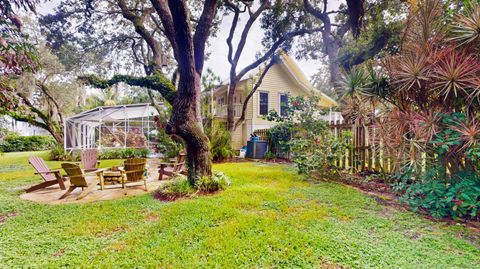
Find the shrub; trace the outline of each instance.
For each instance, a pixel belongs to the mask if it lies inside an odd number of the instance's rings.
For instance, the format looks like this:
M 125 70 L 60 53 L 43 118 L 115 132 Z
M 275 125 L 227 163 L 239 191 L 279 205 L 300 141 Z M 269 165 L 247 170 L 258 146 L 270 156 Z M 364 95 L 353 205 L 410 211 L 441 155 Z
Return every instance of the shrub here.
M 182 175 L 177 175 L 170 181 L 164 184 L 154 193 L 154 197 L 159 200 L 166 201 L 172 201 L 184 197 L 190 196 L 196 192 L 195 188 L 191 185 L 186 176 Z
M 480 209 L 480 177 L 473 172 L 469 171 L 464 171 L 450 177 L 447 177 L 443 172 L 433 169 L 426 173 L 423 177 L 410 184 L 404 181 L 411 180 L 403 175 L 398 182 L 393 185 L 393 189 L 401 194 L 400 201 L 408 205 L 412 210 L 416 211 L 420 209 L 426 210 L 432 217 L 439 218 L 445 217 L 462 218 L 478 218 L 478 212 Z
M 127 148 L 125 149 L 109 149 L 101 151 L 99 158 L 100 159 L 104 160 L 109 159 L 125 159 L 137 157 L 138 158 L 145 158 L 149 154 L 149 150 L 147 149 L 139 149 Z
M 215 192 L 220 190 L 224 190 L 228 186 L 231 184 L 230 179 L 224 173 L 220 172 L 214 172 L 212 176 L 211 177 L 205 176 L 197 180 L 196 185 L 196 189 L 200 191 L 207 192 Z
M 33 151 L 47 150 L 54 146 L 56 142 L 51 136 L 20 136 L 16 134 L 11 134 L 4 137 L 2 141 L 0 141 L 0 151 L 5 152 Z
M 270 111 L 266 118 L 271 121 L 275 121 L 280 122 L 280 127 L 273 130 L 270 134 L 275 140 L 279 141 L 279 146 L 290 151 L 293 160 L 300 174 L 309 175 L 313 173 L 318 173 L 322 175 L 338 173 L 338 169 L 335 164 L 349 146 L 348 141 L 352 135 L 348 132 L 336 135 L 331 132 L 326 121 L 319 118 L 319 112 L 318 107 L 319 97 L 315 96 L 309 97 L 304 97 L 300 96 L 291 98 L 287 104 L 284 115 L 280 115 L 275 111 Z
M 281 154 L 288 154 L 290 151 L 290 144 L 293 128 L 292 124 L 289 122 L 282 122 L 269 129 L 267 134 L 270 146 L 271 153 L 274 154 L 274 157 L 278 156 Z
M 273 160 L 277 157 L 276 156 L 272 151 L 268 150 L 265 154 L 264 158 L 267 160 Z
M 165 161 L 167 161 L 171 158 L 177 157 L 180 151 L 184 148 L 184 144 L 180 140 L 176 139 L 171 135 L 167 134 L 165 129 L 167 124 L 167 113 L 159 116 L 155 116 L 154 118 L 157 129 L 157 133 L 149 139 L 156 141 L 155 147 L 156 151 L 162 153 Z
M 155 146 L 157 151 L 163 154 L 165 160 L 167 160 L 171 158 L 177 157 L 179 153 L 184 147 L 182 143 L 174 141 L 170 135 L 166 134 L 165 130 L 163 129 L 158 129 L 158 134 L 157 132 L 156 138 L 157 142 Z
M 57 144 L 51 148 L 51 149 L 49 153 L 49 160 L 54 161 L 75 161 L 79 160 L 79 156 L 77 155 L 72 154 L 64 150 L 64 149 L 63 145 Z
M 124 149 L 109 149 L 101 151 L 99 155 L 99 159 L 103 160 L 112 159 L 125 159 L 137 157 L 138 158 L 146 158 L 149 153 L 149 149 L 137 149 L 128 148 Z M 75 152 L 71 153 L 65 151 L 62 145 L 56 145 L 50 150 L 49 155 L 49 160 L 64 161 L 80 161 L 80 151 Z
M 214 172 L 212 177 L 205 176 L 198 179 L 195 186 L 192 186 L 188 179 L 185 175 L 178 175 L 174 177 L 171 181 L 167 182 L 163 185 L 154 193 L 154 197 L 159 200 L 164 201 L 173 201 L 180 198 L 186 197 L 190 197 L 200 192 L 205 193 L 210 193 L 226 189 L 226 187 L 230 185 L 230 179 L 224 173 L 220 172 Z
M 226 129 L 223 123 L 216 120 L 212 120 L 210 128 L 206 128 L 207 137 L 209 136 L 211 153 L 213 161 L 222 161 L 233 156 L 233 151 L 231 145 L 230 133 Z

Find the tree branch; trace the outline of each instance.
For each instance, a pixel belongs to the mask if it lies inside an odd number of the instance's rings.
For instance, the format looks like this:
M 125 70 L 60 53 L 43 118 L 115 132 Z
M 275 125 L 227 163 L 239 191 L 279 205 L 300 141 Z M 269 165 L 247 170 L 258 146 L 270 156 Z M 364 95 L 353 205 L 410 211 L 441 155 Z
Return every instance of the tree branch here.
M 59 117 L 59 121 L 63 124 L 64 121 L 63 116 L 61 112 L 60 107 L 57 101 L 53 98 L 49 92 L 48 88 L 45 84 L 38 80 L 36 80 L 36 84 L 45 95 L 48 99 L 48 100 L 54 104 L 56 110 Z M 62 130 L 61 130 L 62 132 L 64 131 Z M 62 129 L 64 128 L 59 128 Z
M 131 86 L 136 86 L 154 90 L 160 93 L 166 101 L 172 104 L 176 94 L 175 88 L 173 84 L 161 74 L 157 72 L 153 75 L 144 77 L 138 77 L 127 75 L 115 75 L 109 80 L 100 78 L 95 75 L 88 75 L 79 77 L 79 81 L 80 80 L 88 84 L 97 88 L 104 89 L 108 88 L 115 84 L 122 82 L 127 84 Z
M 227 5 L 228 6 L 234 11 L 234 15 L 230 29 L 229 34 L 226 41 L 228 46 L 228 59 L 229 63 L 233 66 L 234 65 L 232 55 L 233 57 L 233 46 L 232 42 L 236 27 L 237 26 L 240 12 L 240 9 L 234 5 L 230 1 L 226 1 Z
M 205 48 L 207 39 L 208 39 L 212 23 L 216 13 L 217 5 L 217 0 L 206 0 L 204 4 L 203 10 L 199 20 L 197 24 L 195 32 L 193 38 L 193 42 L 195 62 L 195 67 L 197 74 L 201 75 L 203 69 L 204 61 Z
M 167 2 L 167 0 L 151 0 L 152 5 L 153 5 L 157 12 L 164 28 L 164 33 L 171 45 L 174 53 L 174 57 L 178 60 L 179 56 L 179 52 L 177 44 L 175 37 L 175 29 L 171 12 Z
M 33 119 L 32 117 L 25 116 L 24 114 L 20 114 L 12 112 L 8 112 L 10 113 L 7 113 L 9 117 L 13 118 L 14 120 L 28 123 L 43 129 L 49 131 L 49 126 L 46 124 L 45 123 L 34 120 Z
M 269 70 L 277 61 L 277 58 L 274 54 L 271 59 L 269 63 L 265 66 L 265 68 L 260 75 L 259 78 L 252 89 L 246 97 L 243 103 L 242 109 L 242 113 L 240 117 L 236 122 L 234 126 L 235 129 L 242 124 L 245 119 L 246 113 L 246 111 L 248 107 L 248 103 L 263 81 L 264 78 Z
M 239 43 L 237 47 L 235 55 L 233 60 L 235 64 L 236 63 L 237 63 L 243 51 L 244 47 L 246 43 L 246 40 L 252 25 L 258 18 L 263 11 L 269 7 L 269 1 L 264 1 L 261 5 L 249 18 L 243 29 Z
M 286 41 L 288 41 L 297 36 L 300 36 L 306 34 L 310 34 L 316 32 L 323 31 L 323 26 L 322 28 L 306 29 L 302 29 L 293 31 L 286 34 L 277 40 L 264 55 L 249 65 L 244 68 L 238 73 L 237 78 L 241 79 L 243 76 L 251 70 L 257 67 L 262 63 L 272 56 L 279 47 Z
M 153 68 L 149 67 L 150 70 L 148 70 L 147 75 L 157 70 L 161 70 L 162 64 L 162 58 L 163 52 L 161 46 L 155 38 L 148 31 L 144 26 L 145 18 L 151 14 L 154 10 L 151 8 L 143 10 L 140 16 L 138 16 L 127 7 L 125 0 L 117 0 L 119 6 L 122 11 L 123 17 L 132 22 L 134 26 L 135 30 L 145 41 L 149 47 L 152 51 L 155 64 Z

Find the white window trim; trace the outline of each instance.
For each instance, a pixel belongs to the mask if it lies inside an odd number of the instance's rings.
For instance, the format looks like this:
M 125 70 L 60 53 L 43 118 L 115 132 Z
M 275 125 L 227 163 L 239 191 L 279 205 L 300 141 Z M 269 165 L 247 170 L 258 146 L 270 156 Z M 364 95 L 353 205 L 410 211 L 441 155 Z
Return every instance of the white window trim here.
M 262 117 L 268 115 L 268 111 L 270 110 L 269 102 L 270 104 L 270 92 L 266 91 L 258 91 L 258 100 L 257 104 L 258 112 L 257 116 L 260 117 Z M 267 114 L 265 115 L 263 115 L 259 112 L 261 111 L 260 106 L 260 98 L 261 100 L 260 95 L 262 93 L 266 93 L 267 95 Z

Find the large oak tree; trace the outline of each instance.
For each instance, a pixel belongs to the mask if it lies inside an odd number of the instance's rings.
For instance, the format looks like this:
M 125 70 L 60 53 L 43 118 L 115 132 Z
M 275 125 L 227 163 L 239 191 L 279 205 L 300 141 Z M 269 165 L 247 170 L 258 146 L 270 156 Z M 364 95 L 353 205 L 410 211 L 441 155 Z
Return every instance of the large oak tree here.
M 168 1 L 164 0 L 138 1 L 126 1 L 122 0 L 112 1 L 99 0 L 88 1 L 88 5 L 83 6 L 76 1 L 67 1 L 58 8 L 56 13 L 43 18 L 42 22 L 49 31 L 50 40 L 59 53 L 68 49 L 75 51 L 77 55 L 84 53 L 97 57 L 114 56 L 111 51 L 115 51 L 124 56 L 125 49 L 130 49 L 130 53 L 125 56 L 128 62 L 121 62 L 122 66 L 142 66 L 143 72 L 133 70 L 128 74 L 122 74 L 116 70 L 106 70 L 105 75 L 114 74 L 111 79 L 102 79 L 95 75 L 83 76 L 83 80 L 97 87 L 106 88 L 117 83 L 123 82 L 129 85 L 147 88 L 157 92 L 172 106 L 172 114 L 166 128 L 167 133 L 180 137 L 185 141 L 188 157 L 189 178 L 192 185 L 200 176 L 211 176 L 211 162 L 208 139 L 203 130 L 200 109 L 200 84 L 208 38 L 215 27 L 215 19 L 217 11 L 217 0 L 197 1 Z M 175 71 L 172 78 L 168 80 L 163 67 L 167 64 L 175 63 Z M 74 25 L 78 25 L 79 34 L 75 33 Z M 121 28 L 111 27 L 116 23 L 121 24 Z M 127 69 L 120 66 L 119 71 Z M 84 35 L 85 39 L 77 38 Z

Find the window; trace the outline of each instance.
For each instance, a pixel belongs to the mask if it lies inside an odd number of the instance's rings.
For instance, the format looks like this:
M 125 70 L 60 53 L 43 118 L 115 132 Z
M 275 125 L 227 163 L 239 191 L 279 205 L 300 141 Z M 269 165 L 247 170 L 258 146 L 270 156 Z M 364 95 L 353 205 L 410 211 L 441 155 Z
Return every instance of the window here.
M 269 98 L 268 92 L 260 92 L 259 95 L 259 109 L 260 115 L 267 115 L 268 113 L 268 96 Z
M 280 108 L 280 114 L 281 116 L 285 116 L 286 114 L 286 110 L 288 106 L 288 95 L 286 94 L 280 94 L 279 98 Z

